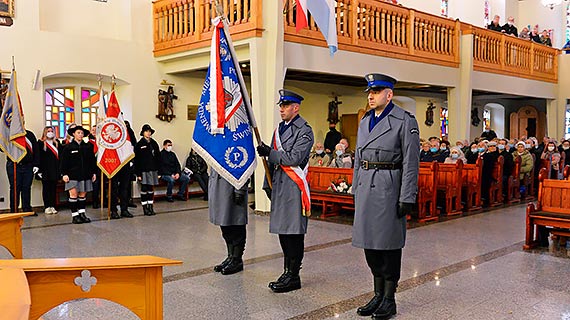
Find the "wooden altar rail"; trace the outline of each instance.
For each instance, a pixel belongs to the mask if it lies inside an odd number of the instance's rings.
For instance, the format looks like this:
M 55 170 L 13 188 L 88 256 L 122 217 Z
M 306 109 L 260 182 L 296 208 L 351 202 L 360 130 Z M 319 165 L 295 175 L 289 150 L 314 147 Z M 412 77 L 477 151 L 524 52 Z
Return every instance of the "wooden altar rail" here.
M 556 83 L 558 80 L 558 57 L 560 50 L 527 40 L 523 40 L 516 37 L 507 35 L 494 31 L 476 27 L 471 25 L 462 24 L 462 34 L 473 34 L 473 58 L 474 70 L 478 71 L 502 74 Z
M 181 52 L 208 46 L 210 42 L 213 29 L 211 19 L 216 16 L 215 5 L 206 0 L 155 0 L 153 4 L 154 28 L 154 53 L 155 57 Z M 220 0 L 223 6 L 224 13 L 230 24 L 229 28 L 233 41 L 241 39 L 261 36 L 262 28 L 262 0 Z
M 384 2 L 377 0 L 336 0 L 335 4 L 337 33 L 339 49 L 349 51 L 441 65 L 455 67 L 459 66 L 459 44 L 460 26 L 459 22 Z M 295 24 L 296 16 L 294 1 L 288 1 L 285 6 L 285 31 L 284 39 L 291 42 L 326 47 L 326 43 L 313 18 L 309 15 L 309 27 L 297 32 Z
M 0 214 L 0 246 L 5 247 L 13 257 L 17 259 L 23 259 L 22 239 L 21 228 L 24 222 L 23 217 L 33 215 L 33 212 L 26 212 L 24 213 L 18 213 Z

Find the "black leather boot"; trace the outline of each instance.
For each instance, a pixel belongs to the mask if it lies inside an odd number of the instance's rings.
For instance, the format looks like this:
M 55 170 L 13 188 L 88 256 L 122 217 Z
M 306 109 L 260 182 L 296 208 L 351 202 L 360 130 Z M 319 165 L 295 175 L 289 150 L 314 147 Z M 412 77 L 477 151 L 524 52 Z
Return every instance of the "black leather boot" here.
M 113 219 L 120 219 L 121 217 L 118 213 L 117 211 L 111 211 L 110 218 Z
M 243 260 L 242 258 L 244 250 L 244 245 L 235 245 L 237 246 L 233 246 L 232 256 L 229 263 L 221 270 L 221 274 L 224 275 L 229 275 L 234 274 L 243 270 Z
M 150 206 L 149 204 L 145 204 L 144 206 L 143 204 L 143 211 L 145 216 L 149 216 L 152 215 L 149 210 L 149 206 Z
M 293 291 L 301 288 L 301 282 L 299 274 L 301 267 L 301 260 L 294 258 L 290 258 L 290 267 L 289 271 L 285 273 L 281 282 L 275 283 L 271 288 L 272 291 L 276 293 L 283 293 Z
M 148 205 L 149 216 L 150 215 L 152 216 L 157 214 L 154 212 L 153 203 L 151 203 L 149 204 Z
M 227 266 L 230 262 L 232 257 L 233 250 L 233 246 L 231 244 L 227 243 L 226 242 L 227 250 L 228 254 L 225 260 L 224 260 L 219 264 L 214 267 L 214 271 L 217 272 L 221 272 L 223 268 Z
M 84 223 L 80 216 L 78 215 L 74 216 L 73 215 L 72 222 L 74 224 L 80 224 Z
M 279 277 L 276 281 L 273 281 L 269 283 L 268 287 L 271 288 L 277 283 L 278 283 L 282 282 L 285 276 L 289 271 L 290 267 L 290 260 L 288 257 L 284 257 L 284 271 Z
M 127 210 L 121 210 L 121 212 L 120 216 L 122 217 L 129 218 L 133 218 L 134 216 Z
M 371 316 L 376 310 L 380 305 L 383 299 L 384 295 L 384 278 L 375 276 L 374 279 L 374 291 L 375 295 L 366 305 L 362 306 L 357 309 L 357 314 L 361 316 Z
M 83 221 L 83 223 L 89 223 L 91 222 L 90 218 L 87 217 L 84 212 L 80 212 L 79 215 L 80 219 L 84 220 Z
M 395 295 L 397 284 L 392 281 L 384 281 L 384 297 L 381 304 L 378 308 L 372 315 L 372 319 L 379 320 L 386 320 L 392 318 L 393 315 L 396 315 L 397 311 L 396 303 L 395 299 Z

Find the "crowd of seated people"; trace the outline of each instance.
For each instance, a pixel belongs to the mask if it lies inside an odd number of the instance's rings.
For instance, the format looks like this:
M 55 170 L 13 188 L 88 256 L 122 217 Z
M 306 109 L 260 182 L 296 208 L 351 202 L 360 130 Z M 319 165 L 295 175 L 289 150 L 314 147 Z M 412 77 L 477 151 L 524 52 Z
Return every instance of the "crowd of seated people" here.
M 552 47 L 552 42 L 548 30 L 544 30 L 540 33 L 538 24 L 531 28 L 530 25 L 523 27 L 520 33 L 518 33 L 518 30 L 514 23 L 515 23 L 514 19 L 511 15 L 507 20 L 507 22 L 503 25 L 500 24 L 500 15 L 495 15 L 493 19 L 489 25 L 487 25 L 487 29 L 499 32 L 526 40 L 532 41 L 538 43 Z

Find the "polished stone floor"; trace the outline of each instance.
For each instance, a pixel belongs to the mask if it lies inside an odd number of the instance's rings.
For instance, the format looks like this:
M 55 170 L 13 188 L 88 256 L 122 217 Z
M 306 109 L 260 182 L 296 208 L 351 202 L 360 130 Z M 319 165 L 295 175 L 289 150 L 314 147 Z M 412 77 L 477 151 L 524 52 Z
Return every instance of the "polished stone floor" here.
M 319 220 L 310 220 L 306 242 L 306 252 L 302 272 L 303 289 L 289 293 L 273 294 L 266 284 L 278 277 L 283 268 L 277 236 L 268 233 L 269 217 L 251 214 L 245 257 L 245 271 L 231 276 L 223 276 L 212 271 L 212 267 L 225 257 L 225 248 L 219 229 L 208 222 L 207 202 L 194 199 L 186 202 L 159 203 L 155 205 L 158 214 L 152 218 L 143 216 L 140 207 L 132 211 L 136 218 L 106 221 L 99 210 L 88 209 L 88 215 L 96 221 L 86 225 L 71 225 L 69 212 L 63 211 L 56 216 L 26 217 L 23 232 L 25 258 L 130 255 L 147 254 L 182 260 L 183 266 L 167 267 L 164 271 L 164 319 L 174 319 L 359 319 L 354 310 L 369 299 L 372 293 L 371 275 L 367 269 L 362 250 L 350 246 L 351 226 Z M 525 223 L 525 205 L 519 205 L 410 229 L 403 259 L 402 278 L 397 296 L 398 312 L 396 319 L 570 319 L 570 260 L 566 251 L 553 244 L 548 251 L 522 252 Z M 135 315 L 119 305 L 100 299 L 88 299 L 62 304 L 44 315 L 42 319 L 136 319 Z M 7 258 L 7 252 L 0 247 L 0 258 Z

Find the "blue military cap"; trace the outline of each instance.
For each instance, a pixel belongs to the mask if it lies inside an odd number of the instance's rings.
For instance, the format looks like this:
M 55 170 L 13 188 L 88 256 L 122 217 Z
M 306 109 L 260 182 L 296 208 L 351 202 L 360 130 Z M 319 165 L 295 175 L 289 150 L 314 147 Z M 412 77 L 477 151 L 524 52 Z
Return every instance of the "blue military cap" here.
M 300 104 L 304 99 L 302 96 L 292 91 L 284 89 L 280 89 L 282 90 L 279 90 L 280 97 L 279 101 L 277 105 L 296 103 Z
M 387 88 L 393 89 L 395 85 L 397 82 L 397 80 L 389 76 L 377 73 L 366 74 L 365 79 L 367 82 L 368 87 L 366 88 L 365 92 L 367 92 L 371 90 L 378 90 L 382 89 Z

